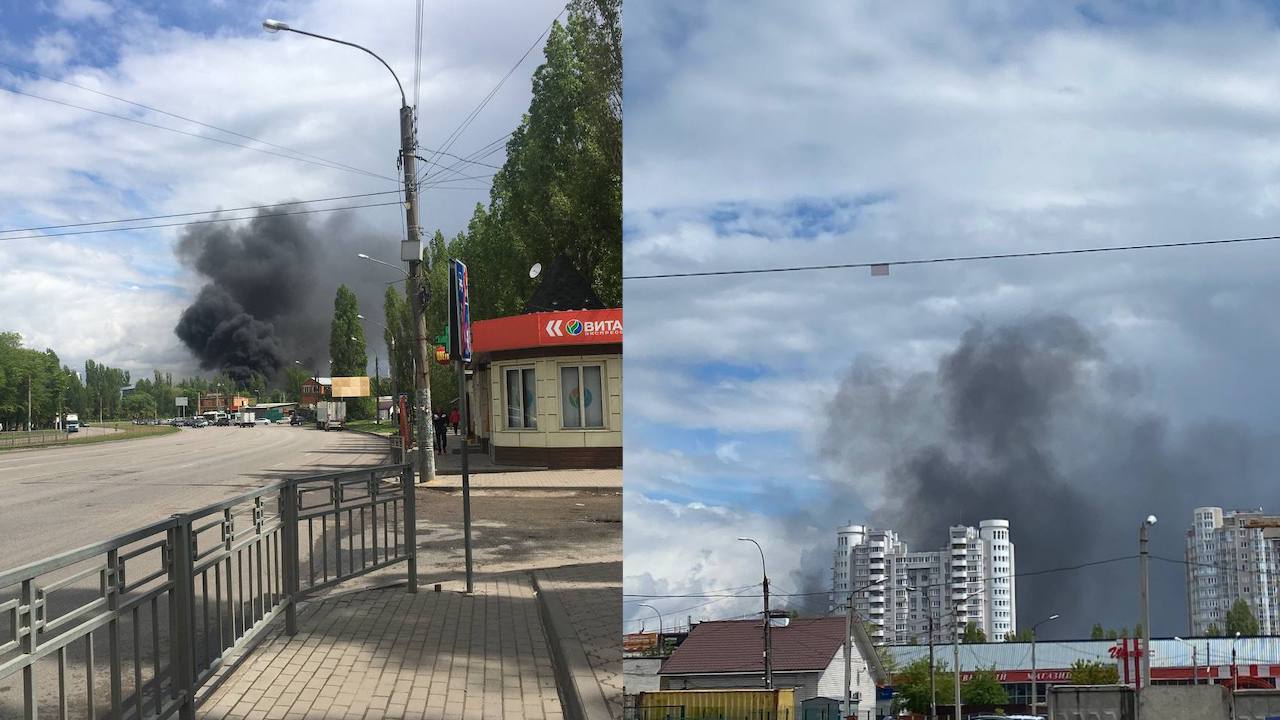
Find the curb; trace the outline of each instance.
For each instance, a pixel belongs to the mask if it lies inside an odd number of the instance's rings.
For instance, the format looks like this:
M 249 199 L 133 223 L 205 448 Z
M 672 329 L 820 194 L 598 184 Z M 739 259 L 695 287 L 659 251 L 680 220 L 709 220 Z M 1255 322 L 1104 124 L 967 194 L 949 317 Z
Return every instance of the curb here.
M 585 651 L 576 636 L 565 609 L 558 598 L 542 589 L 535 571 L 530 571 L 529 576 L 533 586 L 540 616 L 551 652 L 554 672 L 560 692 L 565 718 L 569 720 L 594 720 L 611 717 L 607 703 L 596 679 Z M 566 630 L 565 636 L 561 635 L 561 628 Z

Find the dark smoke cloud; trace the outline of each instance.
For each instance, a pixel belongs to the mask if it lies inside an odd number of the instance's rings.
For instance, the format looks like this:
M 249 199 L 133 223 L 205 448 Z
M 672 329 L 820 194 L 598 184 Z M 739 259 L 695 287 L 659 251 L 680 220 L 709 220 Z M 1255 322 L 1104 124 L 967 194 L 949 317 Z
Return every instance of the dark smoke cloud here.
M 244 224 L 204 224 L 185 227 L 175 251 L 181 263 L 209 281 L 183 313 L 174 331 L 206 370 L 221 370 L 241 381 L 255 372 L 273 378 L 296 359 L 311 371 L 327 374 L 329 329 L 337 287 L 344 282 L 356 292 L 362 314 L 381 321 L 383 294 L 388 283 L 396 279 L 395 272 L 355 257 L 361 251 L 393 262 L 399 254 L 397 238 L 374 238 L 353 228 L 349 213 L 336 213 L 327 217 L 271 215 L 298 207 L 285 206 L 259 212 L 258 216 Z M 370 353 L 385 357 L 380 329 L 376 325 L 364 328 Z
M 1280 495 L 1271 479 L 1280 467 L 1274 443 L 1224 421 L 1174 423 L 1160 414 L 1138 371 L 1108 357 L 1099 339 L 1070 316 L 1038 316 L 1000 326 L 972 325 L 932 371 L 903 378 L 873 363 L 857 362 L 847 372 L 831 405 L 821 449 L 834 483 L 835 509 L 853 504 L 871 507 L 871 517 L 852 520 L 896 529 L 914 550 L 942 549 L 950 526 L 994 518 L 1010 519 L 1019 573 L 1136 554 L 1138 524 L 1151 512 L 1161 519 L 1152 532 L 1152 554 L 1181 560 L 1193 508 L 1204 504 L 1231 507 L 1279 506 Z M 1138 622 L 1137 561 L 1133 560 L 1066 573 L 1017 580 L 1018 622 L 1021 627 L 1058 612 L 1063 620 L 1041 630 L 1051 636 L 1085 637 L 1093 623 L 1131 628 Z M 1152 630 L 1159 636 L 1187 632 L 1185 568 L 1176 564 L 1152 561 Z M 829 587 L 830 556 L 814 552 L 813 587 Z M 849 520 L 841 509 L 824 515 L 829 547 L 835 526 Z

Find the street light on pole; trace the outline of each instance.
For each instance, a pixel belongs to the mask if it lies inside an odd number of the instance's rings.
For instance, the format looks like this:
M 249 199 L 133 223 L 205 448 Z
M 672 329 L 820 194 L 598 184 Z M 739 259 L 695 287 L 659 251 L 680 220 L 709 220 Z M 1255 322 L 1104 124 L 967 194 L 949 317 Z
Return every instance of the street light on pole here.
M 1183 639 L 1181 637 L 1175 636 L 1173 639 L 1190 647 L 1192 653 L 1193 669 L 1193 685 L 1198 685 L 1198 669 L 1197 648 L 1194 644 Z
M 400 116 L 400 157 L 403 176 L 406 218 L 406 236 L 401 245 L 401 260 L 408 263 L 408 269 L 405 273 L 416 327 L 415 349 L 417 360 L 415 371 L 418 447 L 418 481 L 427 482 L 435 479 L 435 455 L 430 450 L 433 446 L 432 427 L 429 418 L 431 403 L 425 309 L 429 301 L 429 287 L 421 276 L 422 251 L 418 207 L 415 143 L 415 122 L 413 109 L 408 106 L 403 86 L 389 64 L 374 52 L 360 45 L 331 37 L 296 29 L 281 21 L 269 19 L 263 22 L 263 28 L 268 32 L 286 31 L 355 48 L 375 58 L 391 73 L 401 97 Z M 375 260 L 361 253 L 362 259 Z M 410 588 L 410 592 L 416 592 L 416 588 Z
M 1158 522 L 1155 515 L 1147 515 L 1140 527 L 1140 550 L 1139 554 L 1140 568 L 1140 591 L 1142 635 L 1140 653 L 1140 687 L 1139 696 L 1150 684 L 1150 637 L 1149 600 L 1149 580 L 1148 576 L 1149 558 L 1148 546 L 1149 542 L 1149 528 Z
M 853 608 L 853 601 L 854 593 L 866 590 L 886 582 L 890 579 L 886 576 L 867 585 L 857 588 L 851 588 L 848 593 L 845 609 L 846 619 L 846 624 L 844 642 L 844 691 L 842 703 L 842 717 L 851 717 L 852 671 L 852 649 L 853 623 L 855 619 L 855 612 Z M 909 591 L 916 588 L 908 587 Z M 861 617 L 856 619 L 861 622 Z
M 738 541 L 746 541 L 755 544 L 760 553 L 762 564 L 762 578 L 764 614 L 764 624 L 763 633 L 764 647 L 763 656 L 765 676 L 765 689 L 772 690 L 771 639 L 771 620 L 769 612 L 769 585 L 763 550 L 757 541 L 748 537 L 738 537 Z
M 661 646 L 661 639 L 663 632 L 663 621 L 661 613 L 657 608 L 651 605 L 638 602 L 637 607 L 647 608 L 656 613 L 659 620 L 658 641 Z
M 1037 714 L 1036 706 L 1038 698 L 1036 672 L 1036 630 L 1042 624 L 1059 618 L 1060 614 L 1054 614 L 1034 624 L 1031 629 L 1031 712 L 1033 715 Z

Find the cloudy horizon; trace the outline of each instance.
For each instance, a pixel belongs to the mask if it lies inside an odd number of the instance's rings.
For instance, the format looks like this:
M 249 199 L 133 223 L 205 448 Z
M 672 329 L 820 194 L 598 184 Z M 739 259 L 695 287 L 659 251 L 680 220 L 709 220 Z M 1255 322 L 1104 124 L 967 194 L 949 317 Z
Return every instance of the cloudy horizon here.
M 1179 560 L 1195 505 L 1280 508 L 1271 480 L 1280 465 L 1269 445 L 1277 431 L 1268 358 L 1280 350 L 1280 334 L 1255 314 L 1277 299 L 1268 271 L 1280 247 L 1264 243 L 890 268 L 887 278 L 853 270 L 627 281 L 629 418 L 626 434 L 625 593 L 696 596 L 747 592 L 744 598 L 656 598 L 656 606 L 683 619 L 745 616 L 758 608 L 759 556 L 738 535 L 760 539 L 780 597 L 829 587 L 836 526 L 849 523 L 897 526 L 914 550 L 938 546 L 947 528 L 1009 513 L 1020 573 L 1136 554 L 1138 524 L 1148 511 L 1159 514 L 1151 552 Z M 854 263 L 1275 235 L 1280 224 L 1280 149 L 1270 137 L 1280 110 L 1280 25 L 1272 8 L 1229 2 L 1210 11 L 1185 3 L 1160 14 L 1126 2 L 1041 7 L 977 2 L 908 7 L 834 2 L 784 9 L 759 1 L 740 8 L 712 2 L 695 11 L 669 2 L 630 8 L 627 18 L 625 275 Z M 990 487 L 992 466 L 1018 473 L 1035 466 L 999 462 L 941 426 L 964 415 L 937 382 L 975 327 L 999 334 L 1051 317 L 1068 317 L 1098 352 L 1080 357 L 1066 396 L 1046 402 L 1039 445 L 1052 460 L 1023 481 L 1082 497 L 1080 514 L 1064 515 L 1033 497 L 985 514 L 956 500 L 963 488 L 941 488 L 927 509 L 897 481 L 892 461 L 938 448 L 953 464 L 944 477 Z M 1021 627 L 1053 600 L 1046 587 L 1073 586 L 1104 597 L 1072 600 L 1053 637 L 1085 637 L 1093 623 L 1131 628 L 1137 620 L 1136 564 L 1129 562 L 1019 584 Z M 1184 567 L 1157 561 L 1153 566 L 1153 634 L 1186 633 Z M 857 368 L 883 370 L 888 407 L 842 391 Z M 1049 523 L 1077 523 L 1089 540 L 1070 548 L 1038 543 Z M 1008 377 L 1034 379 L 1043 359 L 1061 351 L 1050 344 Z M 630 597 L 625 613 L 630 631 L 653 618 Z M 1099 511 L 1092 495 L 1105 492 L 1116 501 Z M 1103 443 L 1088 441 L 1102 427 L 1118 430 Z M 932 394 L 908 403 L 913 381 Z M 832 463 L 832 447 L 850 452 Z
M 397 260 L 404 215 L 397 202 L 398 94 L 391 77 L 371 58 L 347 48 L 287 33 L 266 34 L 259 23 L 269 17 L 368 46 L 388 60 L 418 110 L 420 146 L 439 149 L 563 9 L 563 2 L 445 6 L 425 4 L 420 82 L 415 86 L 415 3 L 386 1 L 378 11 L 329 0 L 219 2 L 201 6 L 107 0 L 53 0 L 0 9 L 0 87 L 23 94 L 0 91 L 0 133 L 15 141 L 0 145 L 0 161 L 8 171 L 0 179 L 0 228 L 25 228 L 273 204 L 281 202 L 393 191 L 383 195 L 292 207 L 296 210 L 387 203 L 379 207 L 312 215 L 319 227 L 338 214 L 352 230 L 349 250 Z M 35 239 L 64 231 L 0 232 L 0 315 L 30 348 L 52 348 L 74 369 L 89 358 L 148 377 L 154 368 L 181 376 L 204 374 L 173 330 L 205 280 L 174 255 L 183 226 L 158 229 Z M 462 172 L 442 172 L 421 196 L 424 233 L 440 229 L 449 237 L 465 227 L 477 202 L 488 203 L 491 169 L 465 164 Z M 542 40 L 450 148 L 451 153 L 465 157 L 515 129 L 528 105 L 532 72 L 542 61 Z M 64 84 L 78 85 L 265 141 L 268 146 Z M 213 142 L 107 117 L 88 110 L 125 116 L 223 142 Z M 497 143 L 482 162 L 501 166 L 506 143 Z M 326 167 L 317 157 L 379 176 Z M 251 145 L 266 152 L 249 151 L 225 143 Z M 381 286 L 366 293 L 380 298 Z

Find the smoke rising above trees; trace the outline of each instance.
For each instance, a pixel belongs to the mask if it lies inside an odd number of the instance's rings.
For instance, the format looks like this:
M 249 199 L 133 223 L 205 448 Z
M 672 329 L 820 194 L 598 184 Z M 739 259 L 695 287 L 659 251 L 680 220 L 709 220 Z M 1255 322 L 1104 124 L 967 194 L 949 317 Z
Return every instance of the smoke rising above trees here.
M 196 357 L 203 369 L 224 372 L 242 386 L 257 376 L 283 382 L 283 368 L 299 360 L 309 372 L 327 373 L 330 322 L 336 288 L 344 282 L 355 294 L 361 307 L 378 307 L 388 283 L 397 278 L 391 270 L 357 259 L 357 252 L 397 257 L 399 238 L 376 238 L 357 229 L 351 213 L 336 213 L 324 217 L 278 214 L 282 208 L 263 209 L 247 223 L 191 225 L 184 229 L 176 249 L 177 258 L 186 267 L 200 274 L 207 282 L 181 316 L 174 332 Z
M 1152 554 L 1180 562 L 1183 557 L 1183 537 L 1194 507 L 1204 505 L 1257 505 L 1276 493 L 1266 491 L 1267 477 L 1279 467 L 1273 445 L 1237 426 L 1210 420 L 1176 424 L 1162 415 L 1140 372 L 1108 356 L 1103 340 L 1070 316 L 1033 316 L 998 325 L 973 324 L 932 371 L 903 376 L 877 364 L 859 360 L 847 370 L 827 411 L 827 424 L 820 443 L 837 509 L 854 502 L 870 508 L 870 524 L 896 529 L 913 548 L 942 547 L 949 527 L 990 518 L 1009 519 L 1019 574 L 1136 554 L 1138 523 L 1151 512 L 1162 520 L 1152 531 Z M 1130 624 L 1138 618 L 1136 559 L 1059 574 L 1019 578 L 1017 588 L 1019 624 L 1057 612 L 1064 617 L 1050 632 L 1087 638 L 1090 623 Z M 1185 631 L 1185 568 L 1178 563 L 1152 562 L 1152 632 L 1169 634 Z M 847 520 L 844 509 L 822 520 L 830 529 Z M 1089 610 L 1087 617 L 1071 617 L 1075 609 Z

